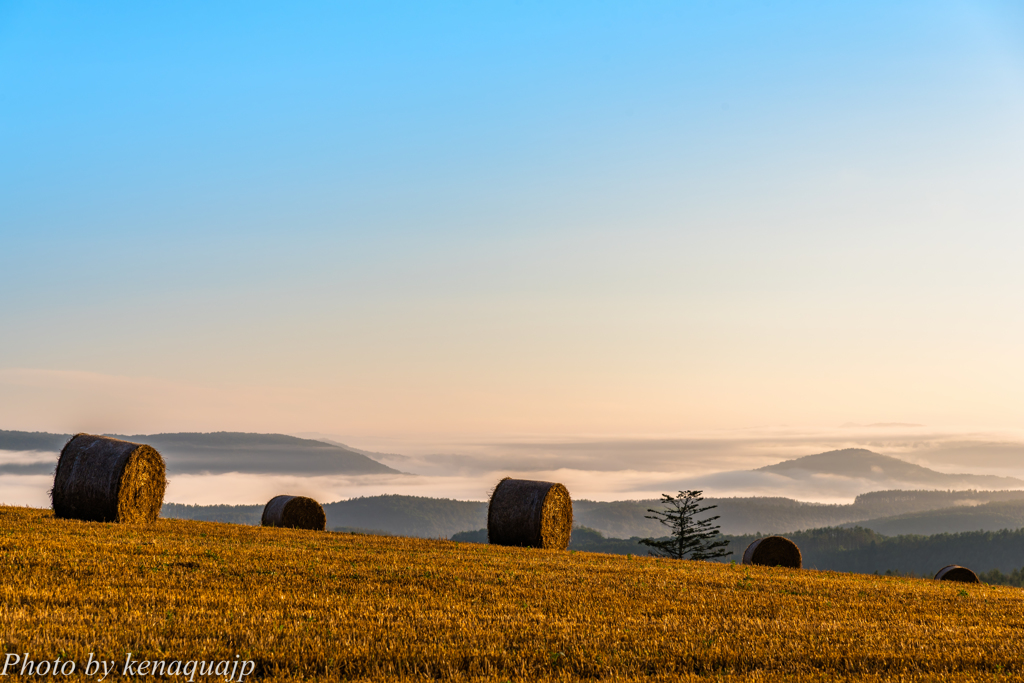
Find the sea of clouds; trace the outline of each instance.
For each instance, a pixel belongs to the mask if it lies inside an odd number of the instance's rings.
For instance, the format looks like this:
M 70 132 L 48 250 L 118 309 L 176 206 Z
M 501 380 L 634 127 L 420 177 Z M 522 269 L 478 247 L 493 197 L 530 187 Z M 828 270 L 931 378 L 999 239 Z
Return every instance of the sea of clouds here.
M 760 471 L 756 468 L 809 454 L 849 447 L 866 448 L 948 473 L 994 474 L 1024 478 L 1024 438 L 1017 434 L 933 433 L 917 426 L 894 428 L 845 428 L 828 434 L 777 430 L 678 438 L 465 440 L 460 442 L 420 441 L 379 438 L 352 439 L 340 435 L 300 434 L 348 445 L 397 470 L 403 474 L 294 476 L 290 474 L 245 472 L 244 460 L 236 473 L 172 472 L 164 500 L 184 504 L 261 504 L 278 494 L 306 495 L 324 502 L 367 496 L 395 494 L 485 501 L 495 484 L 504 476 L 558 481 L 566 484 L 575 499 L 606 500 L 649 499 L 683 489 L 703 489 L 708 496 L 778 496 L 823 503 L 849 502 L 861 492 L 902 487 L 899 481 L 868 480 L 821 474 L 798 478 Z M 30 451 L 0 451 L 0 503 L 48 508 L 52 474 L 58 453 Z

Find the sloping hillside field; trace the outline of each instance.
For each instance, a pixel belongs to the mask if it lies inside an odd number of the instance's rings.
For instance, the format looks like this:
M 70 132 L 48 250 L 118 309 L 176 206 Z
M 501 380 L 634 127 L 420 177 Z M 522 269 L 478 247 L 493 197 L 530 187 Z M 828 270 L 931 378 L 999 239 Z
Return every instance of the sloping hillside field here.
M 158 678 L 188 681 L 188 675 L 168 675 L 175 661 L 253 662 L 248 678 L 339 680 L 457 680 L 520 681 L 590 679 L 641 680 L 890 680 L 898 677 L 955 680 L 1024 675 L 1024 591 L 1014 588 L 593 554 L 514 549 L 440 541 L 261 528 L 181 520 L 162 520 L 147 528 L 56 520 L 45 510 L 0 507 L 2 625 L 8 675 L 18 676 L 24 661 L 75 662 L 75 677 L 83 677 L 90 658 L 112 662 L 118 667 L 106 680 L 122 680 L 125 660 L 165 662 Z M 239 680 L 223 672 L 193 680 Z M 142 678 L 152 675 L 148 666 L 128 672 Z

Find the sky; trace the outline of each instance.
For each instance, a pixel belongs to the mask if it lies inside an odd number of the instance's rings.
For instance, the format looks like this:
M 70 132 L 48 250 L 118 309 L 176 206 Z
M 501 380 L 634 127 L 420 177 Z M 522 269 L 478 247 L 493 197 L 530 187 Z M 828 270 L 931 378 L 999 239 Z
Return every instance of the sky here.
M 330 434 L 354 445 L 552 437 L 637 438 L 759 428 L 835 429 L 844 424 L 911 423 L 937 430 L 1024 430 L 1024 201 L 1024 11 L 1014 2 L 756 2 L 220 3 L 0 2 L 0 429 L 113 433 L 236 431 Z

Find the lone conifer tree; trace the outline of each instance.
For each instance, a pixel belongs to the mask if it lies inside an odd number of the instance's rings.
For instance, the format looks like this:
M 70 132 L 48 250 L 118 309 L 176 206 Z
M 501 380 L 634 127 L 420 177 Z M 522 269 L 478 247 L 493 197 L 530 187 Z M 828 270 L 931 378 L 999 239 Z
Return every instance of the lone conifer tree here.
M 671 536 L 665 540 L 642 539 L 640 543 L 651 547 L 654 555 L 679 559 L 705 560 L 732 555 L 731 551 L 724 550 L 730 542 L 726 539 L 714 540 L 720 536 L 718 525 L 711 525 L 715 520 L 720 519 L 718 515 L 701 520 L 696 519 L 697 515 L 717 507 L 716 505 L 700 507 L 703 492 L 699 490 L 680 491 L 676 497 L 663 493 L 662 502 L 666 508 L 662 510 L 648 509 L 653 515 L 644 515 L 649 519 L 655 519 L 671 529 Z

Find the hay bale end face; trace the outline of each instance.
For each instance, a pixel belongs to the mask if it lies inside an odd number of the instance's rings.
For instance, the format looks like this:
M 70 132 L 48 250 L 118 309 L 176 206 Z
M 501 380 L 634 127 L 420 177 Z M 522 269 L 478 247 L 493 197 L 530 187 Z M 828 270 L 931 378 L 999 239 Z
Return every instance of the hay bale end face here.
M 980 579 L 971 569 L 957 565 L 949 565 L 939 570 L 934 578 L 937 580 L 961 582 L 966 583 L 980 583 Z
M 742 565 L 778 566 L 798 569 L 802 567 L 802 555 L 797 545 L 790 540 L 781 536 L 769 536 L 754 541 L 748 546 L 743 555 Z
M 261 520 L 262 526 L 291 528 L 323 531 L 326 527 L 326 517 L 322 506 L 316 501 L 307 497 L 297 496 L 279 495 L 269 501 L 264 508 Z
M 487 530 L 489 544 L 563 550 L 567 548 L 572 530 L 572 502 L 567 488 L 558 483 L 514 479 L 505 477 L 495 489 L 489 502 Z
M 157 519 L 162 506 L 166 483 L 166 470 L 164 461 L 158 452 L 150 446 L 95 435 L 79 434 L 71 438 L 62 450 L 57 465 L 51 497 L 55 517 L 91 521 L 129 523 L 148 523 Z

